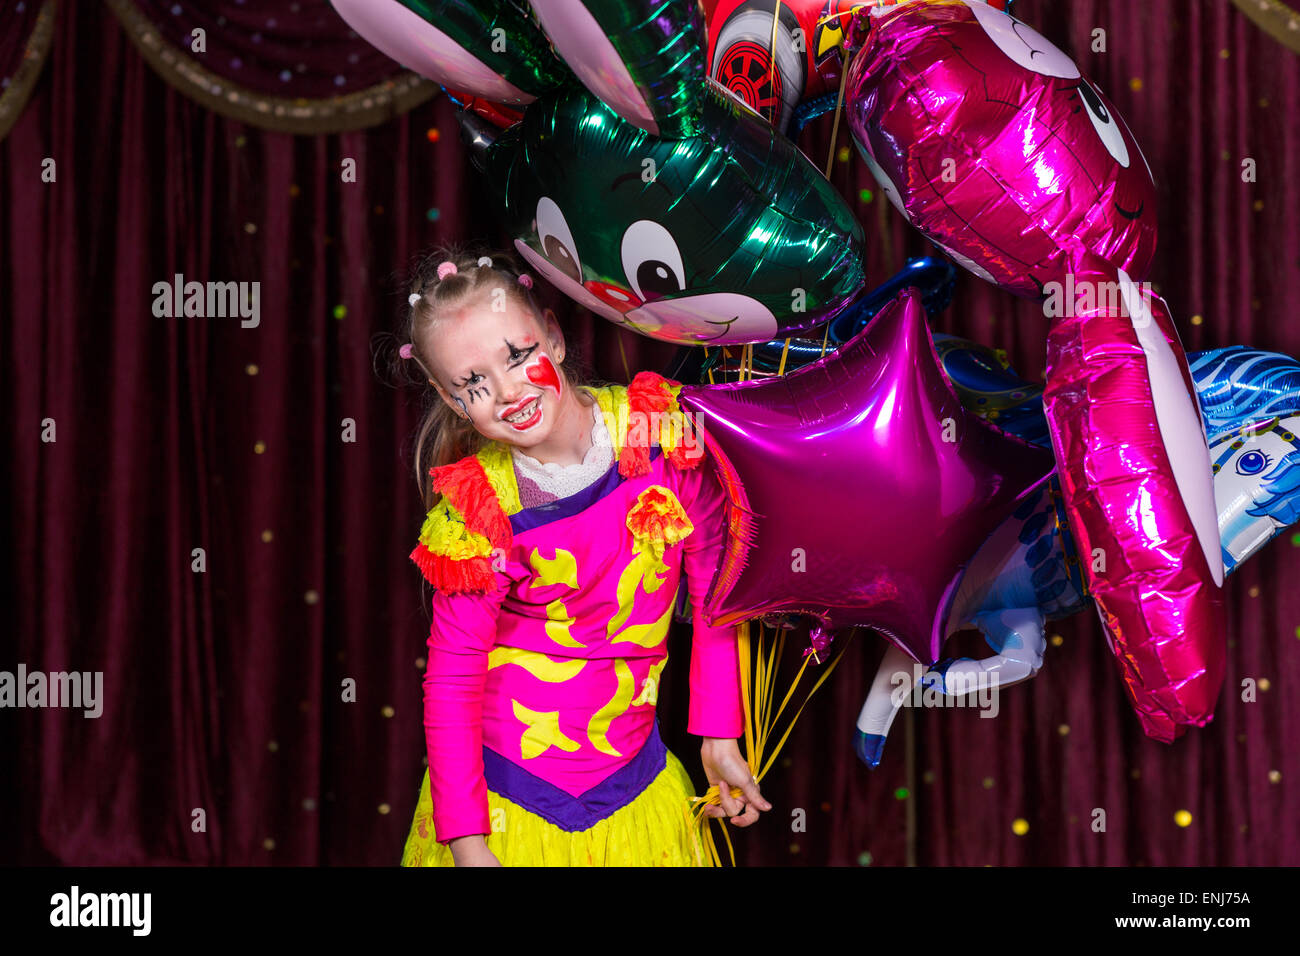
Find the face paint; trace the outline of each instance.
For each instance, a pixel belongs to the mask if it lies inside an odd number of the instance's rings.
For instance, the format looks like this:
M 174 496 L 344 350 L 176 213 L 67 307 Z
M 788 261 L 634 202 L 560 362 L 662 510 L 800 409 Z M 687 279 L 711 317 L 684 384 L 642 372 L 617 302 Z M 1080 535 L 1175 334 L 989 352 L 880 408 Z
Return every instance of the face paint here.
M 452 396 L 453 401 L 458 405 L 467 419 L 469 416 L 469 411 L 463 399 L 458 396 Z
M 528 364 L 525 369 L 528 380 L 539 387 L 552 389 L 556 392 L 557 398 L 562 398 L 562 385 L 561 380 L 555 367 L 548 355 L 539 352 L 534 362 Z

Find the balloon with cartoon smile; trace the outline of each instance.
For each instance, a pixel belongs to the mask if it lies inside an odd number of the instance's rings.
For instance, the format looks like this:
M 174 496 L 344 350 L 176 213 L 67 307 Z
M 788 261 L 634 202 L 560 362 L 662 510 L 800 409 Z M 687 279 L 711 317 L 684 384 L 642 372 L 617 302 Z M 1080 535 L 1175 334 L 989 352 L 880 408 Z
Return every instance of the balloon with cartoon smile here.
M 1065 280 L 1067 243 L 1073 240 L 1137 278 L 1145 278 L 1156 245 L 1155 194 L 1151 173 L 1130 131 L 1100 90 L 1080 73 L 1073 61 L 1028 25 L 978 0 L 934 0 L 888 10 L 880 17 L 859 15 L 873 26 L 850 67 L 845 109 L 855 144 L 892 203 L 915 225 L 968 270 L 1017 294 L 1037 297 L 1047 282 Z
M 797 148 L 754 113 L 719 90 L 710 88 L 704 102 L 705 134 L 676 140 L 657 139 L 623 120 L 584 90 L 575 87 L 539 99 L 516 126 L 499 134 L 480 129 L 476 160 L 498 192 L 519 252 L 533 268 L 580 305 L 637 333 L 679 344 L 728 344 L 761 342 L 811 328 L 838 313 L 863 286 L 861 226 L 838 194 Z

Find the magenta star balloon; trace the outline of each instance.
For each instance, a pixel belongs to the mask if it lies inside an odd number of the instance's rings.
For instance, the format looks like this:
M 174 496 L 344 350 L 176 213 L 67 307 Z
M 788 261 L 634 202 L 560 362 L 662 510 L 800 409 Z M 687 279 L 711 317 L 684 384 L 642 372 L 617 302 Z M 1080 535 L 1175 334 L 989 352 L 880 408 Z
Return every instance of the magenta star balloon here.
M 691 416 L 729 496 L 730 539 L 703 606 L 709 625 L 726 625 L 772 613 L 799 613 L 816 617 L 827 629 L 863 625 L 878 630 L 921 663 L 935 663 L 947 631 L 944 621 L 965 566 L 999 523 L 1050 474 L 1055 464 L 1052 454 L 1006 434 L 964 409 L 940 368 L 917 290 L 908 289 L 876 315 L 870 324 L 831 355 L 780 378 L 682 388 L 678 400 Z

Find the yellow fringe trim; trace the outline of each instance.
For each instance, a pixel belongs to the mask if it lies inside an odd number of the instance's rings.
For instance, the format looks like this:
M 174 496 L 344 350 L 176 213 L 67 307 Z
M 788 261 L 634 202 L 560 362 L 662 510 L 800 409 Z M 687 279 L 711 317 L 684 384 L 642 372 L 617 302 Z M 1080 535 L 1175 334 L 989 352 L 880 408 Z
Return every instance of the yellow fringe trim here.
M 422 526 L 418 541 L 433 553 L 457 560 L 491 555 L 492 545 L 485 536 L 468 530 L 460 513 L 445 497 L 439 504 L 429 511 Z

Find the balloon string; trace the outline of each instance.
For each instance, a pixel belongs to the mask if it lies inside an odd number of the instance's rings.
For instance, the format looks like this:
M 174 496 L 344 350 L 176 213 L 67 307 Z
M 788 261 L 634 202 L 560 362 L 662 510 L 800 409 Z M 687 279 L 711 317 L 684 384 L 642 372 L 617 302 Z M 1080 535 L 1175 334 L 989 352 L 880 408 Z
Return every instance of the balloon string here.
M 772 731 L 801 681 L 808 664 L 807 655 L 775 714 L 769 712 L 774 697 L 778 664 L 785 642 L 785 632 L 778 630 L 772 643 L 765 647 L 764 630 L 760 622 L 757 648 L 752 647 L 751 622 L 747 621 L 737 626 L 739 671 L 744 719 L 744 736 L 747 765 L 755 782 L 760 782 L 775 762 L 808 702 L 835 669 L 848 646 L 847 641 L 808 692 L 789 722 L 772 752 L 766 755 Z M 732 866 L 736 866 L 734 849 L 724 820 L 706 815 L 706 807 L 720 805 L 719 787 L 714 783 L 703 796 L 693 797 L 691 812 L 695 829 L 694 844 L 698 862 L 707 857 L 708 865 L 721 866 L 721 858 L 709 822 L 715 819 L 719 822 Z M 732 798 L 744 797 L 740 787 L 731 787 Z
M 785 338 L 782 353 L 777 373 L 778 378 L 779 377 L 783 376 L 790 344 L 790 338 Z
M 830 149 L 826 166 L 825 176 L 829 181 L 836 148 L 836 144 L 848 72 L 847 62 L 842 60 L 841 81 L 837 98 L 830 144 Z

